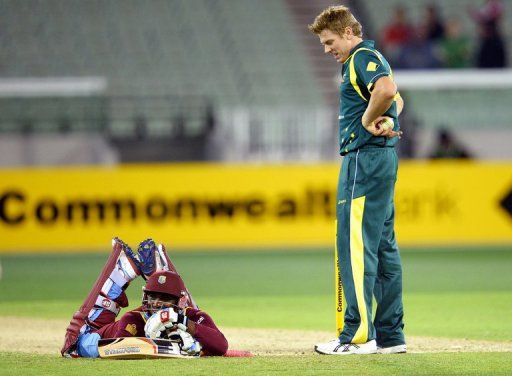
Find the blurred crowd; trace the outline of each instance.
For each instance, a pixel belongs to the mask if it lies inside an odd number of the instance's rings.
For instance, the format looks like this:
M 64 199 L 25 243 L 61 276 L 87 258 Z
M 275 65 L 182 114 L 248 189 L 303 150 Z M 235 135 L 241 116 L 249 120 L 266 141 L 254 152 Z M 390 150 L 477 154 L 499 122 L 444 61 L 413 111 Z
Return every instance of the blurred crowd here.
M 471 7 L 460 12 L 460 18 L 452 17 L 445 19 L 439 7 L 433 3 L 425 6 L 419 24 L 414 24 L 409 18 L 406 7 L 402 5 L 396 7 L 389 22 L 380 33 L 380 45 L 394 68 L 399 69 L 472 68 L 502 68 L 507 66 L 507 52 L 501 24 L 503 21 L 505 8 L 502 0 L 486 0 L 480 7 L 476 8 Z M 465 23 L 463 17 L 472 20 L 472 24 L 477 28 L 477 41 L 472 41 L 464 27 Z

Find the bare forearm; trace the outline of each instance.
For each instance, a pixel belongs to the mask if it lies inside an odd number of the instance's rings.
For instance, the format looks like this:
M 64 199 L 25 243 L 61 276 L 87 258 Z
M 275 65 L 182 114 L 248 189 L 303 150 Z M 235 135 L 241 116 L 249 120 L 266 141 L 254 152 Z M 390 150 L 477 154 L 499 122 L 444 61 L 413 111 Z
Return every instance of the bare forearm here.
M 390 92 L 389 90 L 376 88 L 372 93 L 369 101 L 367 109 L 363 115 L 362 120 L 363 126 L 367 127 L 371 125 L 376 119 L 387 111 L 392 104 L 394 100 L 394 93 Z
M 382 136 L 390 138 L 395 137 L 400 137 L 401 133 L 389 126 L 385 127 L 380 124 L 386 117 L 382 116 L 391 106 L 395 100 L 402 102 L 397 104 L 398 113 L 402 110 L 403 102 L 398 94 L 396 85 L 388 75 L 379 79 L 375 84 L 374 90 L 372 91 L 368 106 L 362 118 L 362 124 L 366 130 L 375 136 Z

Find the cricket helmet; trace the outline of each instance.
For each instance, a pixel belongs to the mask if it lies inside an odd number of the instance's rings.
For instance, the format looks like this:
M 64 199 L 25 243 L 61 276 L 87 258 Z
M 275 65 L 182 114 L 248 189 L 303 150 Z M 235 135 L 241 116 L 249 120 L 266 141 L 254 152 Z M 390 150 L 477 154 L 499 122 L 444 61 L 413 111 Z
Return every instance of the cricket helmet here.
M 163 308 L 162 304 L 154 304 L 150 296 L 158 296 L 160 301 L 174 299 L 178 302 L 181 297 L 186 294 L 186 291 L 184 283 L 180 276 L 176 273 L 169 271 L 160 271 L 152 274 L 148 279 L 145 286 L 143 288 L 143 301 L 142 301 L 144 310 L 151 312 L 155 312 L 159 309 Z

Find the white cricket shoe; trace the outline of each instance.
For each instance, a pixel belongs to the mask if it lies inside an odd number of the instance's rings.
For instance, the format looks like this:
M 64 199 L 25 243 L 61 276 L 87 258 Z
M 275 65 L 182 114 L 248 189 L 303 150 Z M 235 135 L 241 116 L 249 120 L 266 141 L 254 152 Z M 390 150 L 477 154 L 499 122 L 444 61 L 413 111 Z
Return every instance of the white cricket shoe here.
M 378 347 L 377 349 L 377 353 L 380 354 L 394 354 L 405 353 L 407 352 L 407 348 L 406 344 L 401 344 L 403 345 L 399 345 L 387 347 L 383 348 L 384 347 Z
M 315 350 L 317 353 L 329 355 L 339 355 L 362 354 L 373 354 L 377 353 L 377 348 L 376 341 L 372 340 L 362 344 L 345 343 L 345 344 L 340 343 L 339 339 L 336 339 L 326 343 L 322 343 L 315 345 Z

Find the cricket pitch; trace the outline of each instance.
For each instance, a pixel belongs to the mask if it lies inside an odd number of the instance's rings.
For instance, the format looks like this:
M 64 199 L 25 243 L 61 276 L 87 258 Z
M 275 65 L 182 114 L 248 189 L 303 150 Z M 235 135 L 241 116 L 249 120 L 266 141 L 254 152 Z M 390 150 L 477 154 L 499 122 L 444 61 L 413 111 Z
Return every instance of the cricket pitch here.
M 324 331 L 310 331 L 275 329 L 220 328 L 228 339 L 231 349 L 248 350 L 255 355 L 264 356 L 299 355 L 312 354 L 314 343 L 327 341 L 333 339 L 333 333 Z M 68 320 L 47 320 L 4 316 L 0 318 L 0 352 L 19 352 L 58 355 L 63 342 L 65 330 L 68 324 Z M 412 353 L 457 352 L 512 352 L 512 342 L 498 342 L 426 337 L 418 337 L 407 337 L 408 345 L 408 351 Z

